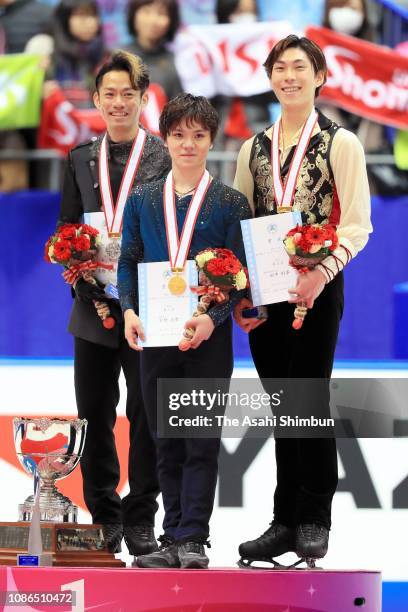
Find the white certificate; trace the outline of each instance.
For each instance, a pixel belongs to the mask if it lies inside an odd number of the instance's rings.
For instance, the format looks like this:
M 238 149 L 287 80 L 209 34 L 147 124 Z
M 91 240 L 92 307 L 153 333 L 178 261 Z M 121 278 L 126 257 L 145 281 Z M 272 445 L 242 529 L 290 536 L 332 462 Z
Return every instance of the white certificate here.
M 250 281 L 252 299 L 254 306 L 271 304 L 289 300 L 288 289 L 296 285 L 297 273 L 289 264 L 289 258 L 285 250 L 283 241 L 288 231 L 297 225 L 302 223 L 301 218 L 301 213 L 297 211 L 272 215 L 241 221 L 241 225 Z
M 198 296 L 191 292 L 189 287 L 198 285 L 198 276 L 195 261 L 187 260 L 184 269 L 180 275 L 186 283 L 186 289 L 182 295 L 175 295 L 170 292 L 168 285 L 169 281 L 172 276 L 170 262 L 138 263 L 138 272 L 139 315 L 145 332 L 146 340 L 140 344 L 146 347 L 154 347 L 177 346 L 182 338 L 185 322 L 190 319 L 197 306 Z

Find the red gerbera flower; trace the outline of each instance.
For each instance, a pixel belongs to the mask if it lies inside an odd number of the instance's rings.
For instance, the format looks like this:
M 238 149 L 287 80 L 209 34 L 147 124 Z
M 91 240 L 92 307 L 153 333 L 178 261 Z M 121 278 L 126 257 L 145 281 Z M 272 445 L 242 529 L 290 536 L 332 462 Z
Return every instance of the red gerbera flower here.
M 307 238 L 311 244 L 323 245 L 326 238 L 325 235 L 323 228 L 314 226 L 309 226 L 307 229 Z
M 89 235 L 94 237 L 98 235 L 99 233 L 99 231 L 95 228 L 87 224 L 83 224 L 81 227 L 81 233 L 85 233 Z
M 69 240 L 75 238 L 76 234 L 76 229 L 74 225 L 72 224 L 67 224 L 62 226 L 61 226 L 58 231 L 59 234 L 62 239 Z
M 228 272 L 228 271 L 225 264 L 225 260 L 222 259 L 217 257 L 212 259 L 207 263 L 206 267 L 209 273 L 214 276 L 224 276 L 229 273 Z
M 69 260 L 71 256 L 71 251 L 69 243 L 65 240 L 58 240 L 54 245 L 54 258 L 61 262 L 65 262 Z
M 233 274 L 237 274 L 240 270 L 241 269 L 241 265 L 239 261 L 234 257 L 235 258 L 229 258 L 225 260 L 225 266 L 228 272 L 229 273 Z
M 90 246 L 90 240 L 88 236 L 84 235 L 80 235 L 72 240 L 72 246 L 75 251 L 85 251 L 89 250 Z

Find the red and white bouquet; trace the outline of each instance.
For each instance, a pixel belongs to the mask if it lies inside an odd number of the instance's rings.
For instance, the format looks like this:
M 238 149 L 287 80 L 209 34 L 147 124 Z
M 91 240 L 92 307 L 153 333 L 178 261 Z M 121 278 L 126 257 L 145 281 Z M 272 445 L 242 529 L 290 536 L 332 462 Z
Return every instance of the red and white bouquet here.
M 245 289 L 248 285 L 248 279 L 246 270 L 239 260 L 231 250 L 223 248 L 207 248 L 196 255 L 195 260 L 199 273 L 199 285 L 190 287 L 191 291 L 201 296 L 193 316 L 196 317 L 207 312 L 209 307 L 212 302 L 221 303 L 229 300 L 229 292 L 233 289 L 240 290 Z M 184 328 L 183 337 L 179 344 L 180 350 L 186 350 L 191 339 L 194 334 L 194 330 L 190 328 Z
M 68 284 L 74 285 L 80 277 L 92 284 L 98 284 L 92 274 L 97 268 L 113 269 L 112 265 L 103 263 L 95 260 L 97 251 L 99 231 L 88 224 L 62 224 L 48 240 L 45 245 L 44 258 L 49 263 L 61 264 L 66 268 L 62 275 Z M 106 303 L 94 300 L 94 304 L 105 328 L 112 329 L 115 325 L 115 320 L 110 314 L 110 309 Z
M 284 239 L 284 247 L 289 256 L 291 266 L 295 268 L 299 273 L 304 273 L 312 269 L 338 247 L 338 239 L 335 227 L 329 224 L 322 225 L 318 224 L 312 224 L 310 225 L 298 225 L 289 231 Z M 296 305 L 294 316 L 296 316 L 292 324 L 294 329 L 300 329 L 307 312 L 306 304 L 301 303 Z

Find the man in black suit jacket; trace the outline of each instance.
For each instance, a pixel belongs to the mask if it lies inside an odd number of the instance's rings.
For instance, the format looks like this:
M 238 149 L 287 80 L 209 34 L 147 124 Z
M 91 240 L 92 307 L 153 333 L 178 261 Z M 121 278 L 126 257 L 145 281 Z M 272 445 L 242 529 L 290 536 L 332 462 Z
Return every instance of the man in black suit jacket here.
M 131 350 L 124 338 L 122 315 L 118 300 L 112 297 L 115 293 L 117 260 L 119 255 L 123 211 L 126 199 L 136 185 L 157 180 L 168 173 L 170 166 L 167 150 L 161 140 L 147 133 L 139 127 L 139 117 L 147 101 L 148 73 L 140 58 L 120 51 L 104 64 L 97 75 L 94 102 L 107 123 L 107 133 L 77 147 L 70 152 L 63 188 L 59 224 L 84 221 L 100 230 L 101 244 L 97 259 L 113 265 L 113 271 L 97 272 L 98 285 L 92 285 L 81 278 L 74 286 L 75 297 L 68 329 L 74 335 L 75 351 L 74 363 L 76 399 L 79 417 L 88 419 L 87 437 L 81 463 L 85 501 L 95 523 L 102 523 L 110 551 L 119 553 L 123 534 L 130 553 L 136 556 L 158 549 L 153 530 L 158 490 L 155 449 L 147 426 L 140 389 L 139 354 Z M 130 493 L 121 500 L 116 490 L 119 482 L 120 470 L 113 431 L 119 397 L 119 376 L 122 368 L 126 380 L 127 390 L 126 413 L 130 423 L 129 476 Z M 98 315 L 94 301 L 108 304 L 117 325 L 112 329 L 106 329 Z

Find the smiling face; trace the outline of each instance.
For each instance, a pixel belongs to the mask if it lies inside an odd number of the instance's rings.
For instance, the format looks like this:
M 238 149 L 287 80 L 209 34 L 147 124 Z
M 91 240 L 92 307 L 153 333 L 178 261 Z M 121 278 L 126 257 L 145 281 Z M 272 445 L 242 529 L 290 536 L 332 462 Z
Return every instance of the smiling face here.
M 109 71 L 103 77 L 99 89 L 94 95 L 94 103 L 101 113 L 107 125 L 107 132 L 115 139 L 115 134 L 120 133 L 121 140 L 130 139 L 134 136 L 138 128 L 139 119 L 142 111 L 147 102 L 147 93 L 141 95 L 140 91 L 133 88 L 128 72 L 124 71 Z
M 206 128 L 201 124 L 195 121 L 187 122 L 183 119 L 171 128 L 166 138 L 166 142 L 173 164 L 180 169 L 197 169 L 205 166 L 207 156 L 212 143 L 210 130 Z
M 309 106 L 314 103 L 316 88 L 323 84 L 323 74 L 320 72 L 315 73 L 314 68 L 307 54 L 299 47 L 290 47 L 284 51 L 273 65 L 270 80 L 272 88 L 282 106 L 297 106 L 302 107 Z

